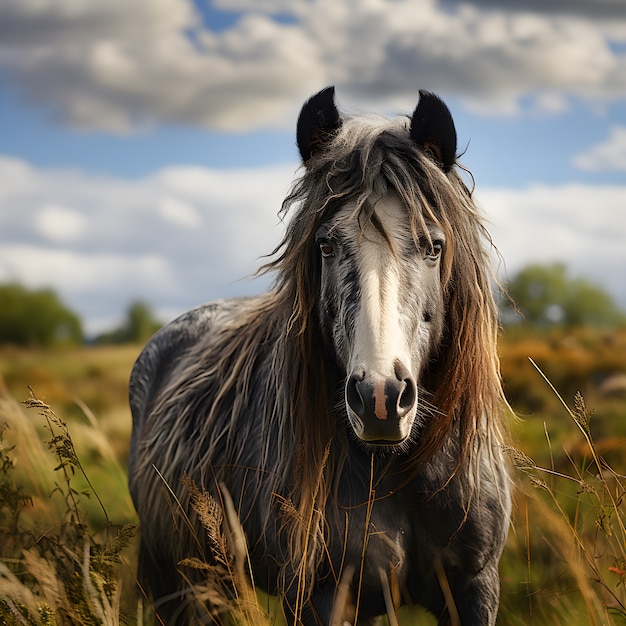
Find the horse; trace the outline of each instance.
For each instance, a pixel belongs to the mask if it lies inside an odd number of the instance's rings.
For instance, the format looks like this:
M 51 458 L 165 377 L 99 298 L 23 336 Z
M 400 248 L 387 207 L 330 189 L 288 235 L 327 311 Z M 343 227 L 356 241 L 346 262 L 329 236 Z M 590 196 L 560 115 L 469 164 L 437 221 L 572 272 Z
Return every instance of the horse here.
M 262 295 L 213 302 L 197 307 L 160 329 L 144 348 L 132 369 L 129 388 L 133 425 L 129 463 L 129 486 L 140 521 L 139 580 L 151 593 L 162 623 L 208 623 L 216 617 L 209 604 L 206 615 L 194 602 L 194 580 L 179 563 L 187 557 L 211 560 L 214 549 L 190 504 L 189 481 L 222 502 L 222 491 L 233 501 L 247 541 L 248 572 L 255 586 L 279 597 L 288 623 L 310 626 L 344 622 L 365 624 L 403 604 L 421 605 L 443 624 L 495 625 L 500 593 L 498 566 L 507 534 L 511 510 L 509 476 L 503 448 L 507 437 L 504 398 L 496 349 L 498 325 L 489 252 L 493 244 L 457 159 L 457 136 L 450 110 L 436 94 L 421 90 L 414 114 L 393 118 L 367 114 L 347 115 L 338 110 L 333 86 L 311 97 L 301 108 L 295 137 L 303 165 L 280 209 L 286 223 L 284 237 L 258 271 L 273 273 L 272 286 Z

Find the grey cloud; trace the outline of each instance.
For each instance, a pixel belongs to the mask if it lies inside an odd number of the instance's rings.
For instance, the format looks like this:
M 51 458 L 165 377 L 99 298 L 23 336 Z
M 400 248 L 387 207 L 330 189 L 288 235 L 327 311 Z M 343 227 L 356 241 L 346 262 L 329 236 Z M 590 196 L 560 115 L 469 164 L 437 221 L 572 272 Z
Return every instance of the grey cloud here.
M 376 71 L 359 66 L 353 73 L 349 86 L 362 94 L 378 92 L 381 96 L 410 87 L 412 93 L 415 88 L 406 77 L 417 77 L 431 89 L 453 94 L 474 104 L 473 109 L 491 113 L 519 113 L 522 96 L 534 102 L 539 109 L 558 95 L 563 99 L 574 96 L 582 99 L 622 97 L 626 86 L 626 58 L 618 56 L 610 47 L 600 28 L 590 22 L 578 19 L 561 20 L 557 18 L 499 13 L 484 13 L 467 7 L 455 14 L 432 13 L 421 22 L 411 23 L 409 6 L 405 10 L 404 28 L 397 26 L 395 36 L 385 41 L 385 52 Z
M 151 124 L 180 123 L 225 130 L 283 126 L 293 120 L 303 99 L 326 84 L 337 84 L 341 92 L 365 106 L 375 102 L 396 107 L 398 102 L 412 102 L 418 86 L 465 98 L 477 111 L 519 113 L 521 99 L 531 96 L 539 109 L 549 102 L 571 98 L 609 100 L 622 97 L 626 88 L 626 15 L 607 20 L 586 18 L 577 11 L 504 11 L 487 2 L 461 3 L 452 7 L 434 2 L 417 3 L 407 0 L 391 2 L 271 1 L 258 4 L 240 0 L 228 8 L 250 11 L 224 32 L 213 32 L 201 23 L 191 0 L 151 0 L 96 2 L 85 0 L 12 0 L 0 4 L 0 64 L 7 82 L 35 105 L 52 108 L 58 118 L 75 127 L 126 133 Z M 271 18 L 274 11 L 290 12 L 295 21 L 286 23 Z M 608 14 L 613 4 L 605 0 L 598 3 L 598 15 Z
M 32 46 L 54 45 L 64 38 L 74 45 L 83 45 L 103 37 L 107 32 L 123 40 L 134 41 L 140 31 L 147 38 L 154 38 L 176 29 L 193 28 L 199 24 L 200 20 L 191 3 L 178 0 L 173 2 L 162 0 L 135 0 L 130 3 L 123 0 L 108 0 L 104 2 L 96 2 L 61 0 L 49 1 L 20 0 L 3 0 L 0 6 L 0 41 L 17 45 L 25 49 Z
M 464 0 L 460 3 L 456 0 L 443 0 L 442 5 L 450 9 L 455 9 L 461 4 L 468 4 L 481 9 L 515 12 L 533 12 L 545 14 L 566 16 L 573 15 L 580 16 L 594 20 L 609 18 L 617 18 L 623 21 L 625 8 L 622 0 L 508 0 L 504 2 L 500 0 Z

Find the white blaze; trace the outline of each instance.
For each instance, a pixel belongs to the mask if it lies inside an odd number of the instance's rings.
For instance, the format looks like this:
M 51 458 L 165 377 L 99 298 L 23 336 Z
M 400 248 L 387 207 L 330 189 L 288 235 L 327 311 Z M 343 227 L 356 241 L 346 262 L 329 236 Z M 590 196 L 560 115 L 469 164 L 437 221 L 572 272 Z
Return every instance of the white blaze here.
M 369 222 L 361 234 L 358 248 L 358 259 L 361 280 L 360 287 L 361 294 L 359 311 L 356 322 L 354 348 L 351 365 L 354 369 L 364 367 L 383 384 L 385 378 L 395 376 L 394 363 L 398 360 L 408 365 L 410 361 L 409 348 L 401 330 L 399 310 L 399 274 L 398 261 L 388 243 L 384 238 Z M 400 242 L 406 238 L 408 230 L 407 214 L 396 194 L 391 194 L 376 206 L 375 211 L 396 250 L 400 250 Z

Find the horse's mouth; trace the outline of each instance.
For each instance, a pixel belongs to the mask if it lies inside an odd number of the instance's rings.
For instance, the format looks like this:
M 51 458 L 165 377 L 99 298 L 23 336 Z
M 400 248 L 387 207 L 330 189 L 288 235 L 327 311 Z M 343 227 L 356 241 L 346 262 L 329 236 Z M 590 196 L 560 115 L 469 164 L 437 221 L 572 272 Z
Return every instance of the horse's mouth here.
M 390 450 L 403 447 L 411 437 L 413 422 L 402 424 L 397 423 L 392 426 L 385 423 L 377 423 L 368 427 L 364 424 L 363 420 L 348 408 L 348 419 L 351 429 L 359 442 L 368 447 L 379 449 L 386 448 Z
M 369 440 L 361 439 L 364 443 L 371 446 L 382 447 L 387 447 L 392 448 L 396 446 L 399 446 L 406 442 L 408 436 L 400 439 L 383 439 Z

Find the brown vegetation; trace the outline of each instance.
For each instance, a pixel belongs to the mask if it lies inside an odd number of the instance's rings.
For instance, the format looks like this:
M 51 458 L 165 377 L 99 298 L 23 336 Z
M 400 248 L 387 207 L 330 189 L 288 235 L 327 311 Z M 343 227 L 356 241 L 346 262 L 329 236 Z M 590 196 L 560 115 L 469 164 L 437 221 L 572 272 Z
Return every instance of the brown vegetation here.
M 0 618 L 9 624 L 149 623 L 147 606 L 132 574 L 136 565 L 129 525 L 136 520 L 126 487 L 125 464 L 131 420 L 126 401 L 126 382 L 139 346 L 62 348 L 53 352 L 7 348 L 0 353 L 5 385 L 0 402 L 0 425 L 4 423 L 0 451 Z M 507 396 L 521 420 L 513 424 L 514 443 L 509 452 L 518 472 L 515 518 L 501 568 L 503 587 L 499 624 L 621 624 L 626 618 L 626 506 L 624 499 L 626 464 L 626 329 L 613 331 L 552 329 L 541 332 L 512 328 L 499 344 Z M 207 584 L 198 591 L 198 601 L 217 595 L 237 599 L 223 608 L 236 612 L 241 623 L 275 623 L 276 604 L 264 597 L 260 607 L 245 575 L 245 554 L 233 548 L 233 537 L 240 537 L 235 515 L 193 486 L 194 502 L 221 552 L 222 576 L 198 562 L 186 562 L 182 566 L 207 570 Z M 398 613 L 399 624 L 429 623 L 409 609 Z M 41 400 L 28 397 L 27 385 L 33 386 Z M 51 404 L 67 421 L 67 425 L 46 406 Z M 31 408 L 18 404 L 14 398 L 26 398 Z

